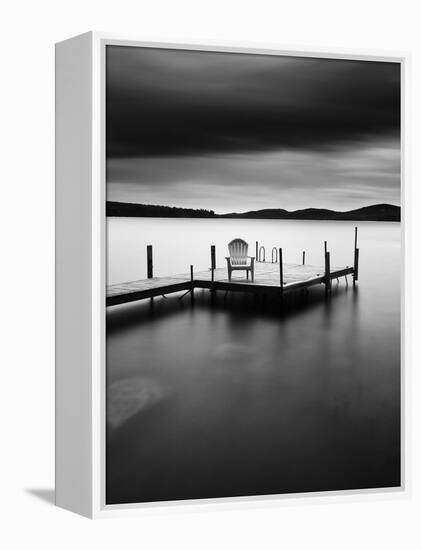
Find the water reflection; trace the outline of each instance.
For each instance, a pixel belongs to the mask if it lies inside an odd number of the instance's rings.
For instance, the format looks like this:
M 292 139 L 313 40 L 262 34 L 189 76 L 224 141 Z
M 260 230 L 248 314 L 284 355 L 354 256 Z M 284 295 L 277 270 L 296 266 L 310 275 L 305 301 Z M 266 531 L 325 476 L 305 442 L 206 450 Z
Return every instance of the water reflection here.
M 394 319 L 378 318 L 375 324 L 367 307 L 369 298 L 364 287 L 353 289 L 342 284 L 333 286 L 331 299 L 325 300 L 323 287 L 313 288 L 309 294 L 287 296 L 282 310 L 277 300 L 254 300 L 251 295 L 217 293 L 213 301 L 209 292 L 196 290 L 196 299 L 172 297 L 127 305 L 109 309 L 107 317 L 107 503 L 115 503 L 395 486 L 400 484 L 400 405 L 399 332 Z

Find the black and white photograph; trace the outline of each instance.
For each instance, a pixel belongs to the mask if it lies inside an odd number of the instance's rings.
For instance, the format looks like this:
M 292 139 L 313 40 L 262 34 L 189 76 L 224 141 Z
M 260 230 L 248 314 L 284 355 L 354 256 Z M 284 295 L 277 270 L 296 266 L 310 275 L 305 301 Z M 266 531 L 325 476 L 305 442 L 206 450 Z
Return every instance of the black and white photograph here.
M 107 45 L 105 62 L 106 220 L 106 412 L 105 501 L 107 505 L 398 488 L 402 484 L 401 434 L 401 66 L 400 62 L 268 53 L 168 47 Z
M 0 548 L 46 550 L 101 549 L 240 550 L 418 550 L 421 546 L 421 477 L 418 472 L 421 461 L 421 337 L 421 256 L 419 252 L 421 184 L 421 36 L 415 3 L 354 0 L 352 5 L 328 0 L 292 2 L 239 0 L 132 2 L 24 0 L 3 7 L 1 107 L 2 141 L 2 298 L 2 486 Z

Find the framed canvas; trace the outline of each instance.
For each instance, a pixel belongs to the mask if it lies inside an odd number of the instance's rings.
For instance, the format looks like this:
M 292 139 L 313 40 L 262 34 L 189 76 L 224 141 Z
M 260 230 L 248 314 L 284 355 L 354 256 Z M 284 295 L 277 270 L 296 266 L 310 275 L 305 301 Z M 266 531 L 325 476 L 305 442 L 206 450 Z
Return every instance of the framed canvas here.
M 177 504 L 224 505 L 307 497 L 323 499 L 397 497 L 406 493 L 408 485 L 405 421 L 407 415 L 405 347 L 405 173 L 407 56 L 223 44 L 173 44 L 145 42 L 89 32 L 56 45 L 56 504 L 89 517 L 113 515 L 123 510 Z

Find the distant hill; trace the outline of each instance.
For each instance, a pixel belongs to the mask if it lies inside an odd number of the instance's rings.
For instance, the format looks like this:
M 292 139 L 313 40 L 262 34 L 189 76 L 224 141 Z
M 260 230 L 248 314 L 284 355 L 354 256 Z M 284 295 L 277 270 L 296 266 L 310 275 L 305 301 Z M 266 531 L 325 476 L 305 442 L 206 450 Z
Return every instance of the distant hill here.
M 106 215 L 109 217 L 163 217 L 194 218 L 208 218 L 216 216 L 214 211 L 202 209 L 192 209 L 154 205 L 149 205 L 133 203 L 125 203 L 121 202 L 107 201 L 106 206 Z
M 292 219 L 315 220 L 344 220 L 367 221 L 400 221 L 400 207 L 388 204 L 379 204 L 348 211 L 341 212 L 332 210 L 311 208 L 293 211 L 290 212 L 283 209 L 268 209 L 253 211 L 242 213 L 232 213 L 220 215 L 220 217 L 231 218 L 275 219 Z
M 400 207 L 388 204 L 379 204 L 342 212 L 324 209 L 311 208 L 293 211 L 288 211 L 284 209 L 265 209 L 240 213 L 217 214 L 212 210 L 183 208 L 153 205 L 107 201 L 106 208 L 106 215 L 110 217 L 140 217 L 215 218 L 272 219 L 323 220 L 381 221 L 400 222 Z

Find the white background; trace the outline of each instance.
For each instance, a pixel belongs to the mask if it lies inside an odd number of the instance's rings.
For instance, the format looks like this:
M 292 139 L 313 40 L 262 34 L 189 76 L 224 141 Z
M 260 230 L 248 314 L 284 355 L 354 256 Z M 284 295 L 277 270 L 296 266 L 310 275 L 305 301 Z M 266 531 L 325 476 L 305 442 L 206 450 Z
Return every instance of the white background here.
M 0 270 L 1 284 L 0 321 L 2 330 L 0 404 L 1 439 L 0 468 L 0 545 L 4 548 L 159 548 L 307 548 L 316 549 L 421 548 L 420 422 L 419 327 L 420 292 L 417 285 L 420 271 L 419 223 L 420 191 L 420 122 L 421 74 L 420 15 L 415 1 L 355 0 L 351 2 L 303 0 L 275 1 L 126 0 L 18 1 L 4 3 L 1 12 L 0 84 L 1 186 Z M 413 69 L 410 120 L 413 164 L 410 208 L 414 213 L 414 244 L 412 305 L 414 342 L 409 351 L 412 420 L 408 434 L 412 443 L 412 496 L 400 500 L 384 498 L 320 502 L 301 500 L 296 504 L 239 506 L 229 509 L 216 506 L 209 512 L 196 507 L 188 513 L 175 509 L 132 517 L 93 522 L 51 506 L 54 468 L 53 438 L 54 340 L 53 329 L 54 221 L 53 217 L 54 135 L 54 43 L 87 30 L 98 30 L 147 39 L 193 42 L 210 40 L 272 43 L 284 47 L 359 49 L 364 51 L 411 52 Z

